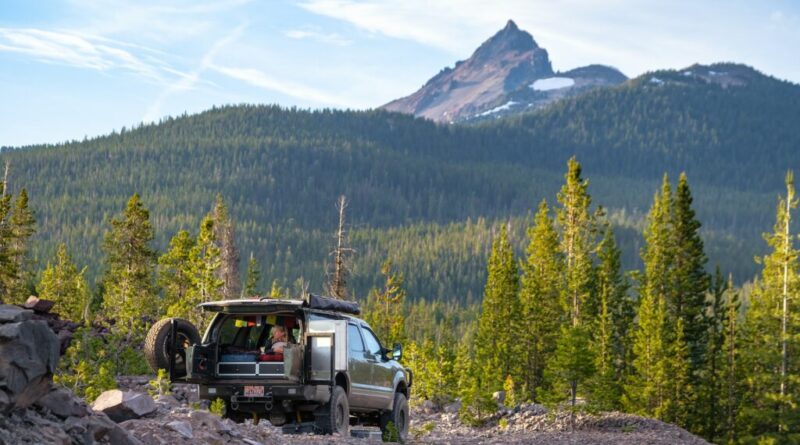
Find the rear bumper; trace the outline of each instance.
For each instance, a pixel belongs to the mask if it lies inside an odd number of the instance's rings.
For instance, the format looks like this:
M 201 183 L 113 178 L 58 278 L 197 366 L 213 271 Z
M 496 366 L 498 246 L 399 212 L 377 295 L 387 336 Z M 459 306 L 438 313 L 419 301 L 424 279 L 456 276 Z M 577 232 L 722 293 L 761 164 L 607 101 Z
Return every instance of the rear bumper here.
M 221 382 L 211 382 L 199 384 L 199 399 L 213 400 L 218 398 L 229 401 L 233 398 L 240 403 L 261 403 L 268 399 L 275 401 L 287 400 L 292 401 L 325 403 L 330 397 L 330 387 L 323 385 L 308 385 L 289 383 L 282 383 L 251 381 L 227 381 Z M 264 397 L 244 397 L 244 385 L 251 386 L 264 386 Z

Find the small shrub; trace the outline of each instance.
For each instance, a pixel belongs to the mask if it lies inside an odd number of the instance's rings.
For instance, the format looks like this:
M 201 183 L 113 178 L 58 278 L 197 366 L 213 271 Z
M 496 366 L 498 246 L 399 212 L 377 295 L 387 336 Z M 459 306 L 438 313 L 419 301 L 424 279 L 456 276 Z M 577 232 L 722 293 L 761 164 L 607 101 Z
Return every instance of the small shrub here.
M 508 419 L 506 418 L 501 418 L 498 423 L 498 427 L 502 430 L 506 430 L 508 428 L 509 424 Z
M 222 417 L 225 415 L 226 407 L 224 400 L 220 399 L 221 398 L 217 398 L 209 405 L 209 411 L 212 413 Z
M 167 371 L 163 369 L 159 369 L 155 379 L 149 381 L 150 390 L 148 388 L 148 393 L 152 396 L 168 395 L 171 394 L 172 383 L 169 379 Z
M 388 422 L 385 430 L 382 435 L 383 442 L 399 442 L 399 433 L 396 426 L 393 422 Z
M 436 425 L 435 422 L 430 421 L 425 423 L 419 427 L 412 429 L 411 434 L 414 439 L 417 440 L 431 433 L 434 429 Z

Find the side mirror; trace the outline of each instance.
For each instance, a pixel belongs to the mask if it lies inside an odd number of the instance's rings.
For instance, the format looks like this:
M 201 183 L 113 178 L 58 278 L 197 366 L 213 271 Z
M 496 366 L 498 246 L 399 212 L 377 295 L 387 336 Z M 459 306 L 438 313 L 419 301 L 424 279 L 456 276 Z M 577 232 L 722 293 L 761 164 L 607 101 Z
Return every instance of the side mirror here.
M 392 352 L 392 359 L 399 361 L 402 359 L 402 345 L 398 343 L 395 343 Z

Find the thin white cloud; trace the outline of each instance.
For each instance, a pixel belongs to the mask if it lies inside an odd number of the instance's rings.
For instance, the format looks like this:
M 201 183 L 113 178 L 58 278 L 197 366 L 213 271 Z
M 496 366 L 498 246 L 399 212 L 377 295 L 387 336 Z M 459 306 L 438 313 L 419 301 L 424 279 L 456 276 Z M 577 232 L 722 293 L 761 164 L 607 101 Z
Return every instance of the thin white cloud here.
M 176 93 L 193 89 L 198 83 L 202 82 L 201 75 L 213 65 L 216 54 L 224 47 L 236 41 L 241 35 L 246 27 L 246 25 L 241 25 L 228 34 L 214 43 L 211 47 L 203 56 L 198 67 L 190 73 L 181 77 L 176 81 L 167 86 L 150 106 L 143 117 L 143 122 L 153 122 L 162 117 L 162 109 L 163 105 L 168 98 Z
M 146 60 L 121 47 L 112 45 L 111 41 L 65 31 L 51 31 L 28 28 L 0 28 L 0 51 L 23 54 L 45 63 L 57 64 L 100 71 L 123 70 L 156 83 L 165 83 L 168 79 L 167 75 L 174 76 L 177 70 L 165 71 L 166 63 L 149 55 Z
M 213 65 L 212 69 L 231 78 L 245 82 L 256 87 L 275 92 L 305 101 L 333 106 L 344 107 L 353 107 L 352 100 L 322 91 L 315 88 L 294 82 L 275 78 L 262 71 L 251 68 L 246 68 L 222 66 Z
M 347 46 L 353 43 L 352 41 L 335 32 L 331 33 L 326 33 L 314 28 L 305 28 L 303 29 L 294 29 L 285 31 L 284 33 L 287 37 L 300 40 L 305 39 L 309 39 L 320 43 L 341 46 Z

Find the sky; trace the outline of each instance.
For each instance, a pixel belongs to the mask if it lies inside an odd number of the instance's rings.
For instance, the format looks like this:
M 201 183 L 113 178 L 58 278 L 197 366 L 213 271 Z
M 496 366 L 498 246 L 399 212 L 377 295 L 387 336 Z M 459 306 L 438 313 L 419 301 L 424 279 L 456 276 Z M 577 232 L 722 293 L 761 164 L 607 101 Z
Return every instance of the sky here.
M 630 77 L 658 69 L 681 69 L 694 63 L 741 62 L 778 78 L 800 84 L 800 1 L 635 0 L 361 0 L 66 0 L 60 1 L 0 0 L 0 148 L 78 140 L 184 113 L 195 113 L 223 104 L 264 103 L 298 107 L 368 109 L 412 93 L 443 68 L 464 59 L 511 18 L 547 50 L 556 71 L 596 63 L 614 66 Z

